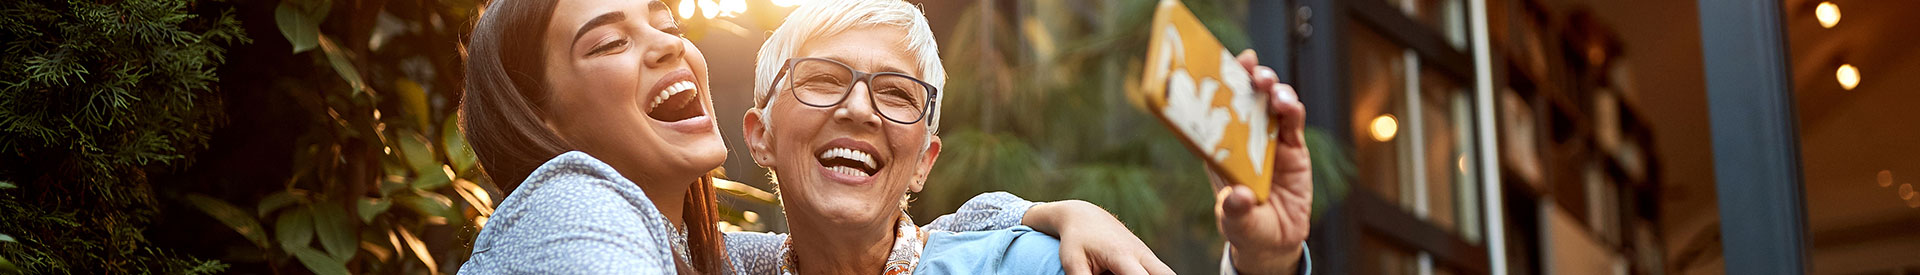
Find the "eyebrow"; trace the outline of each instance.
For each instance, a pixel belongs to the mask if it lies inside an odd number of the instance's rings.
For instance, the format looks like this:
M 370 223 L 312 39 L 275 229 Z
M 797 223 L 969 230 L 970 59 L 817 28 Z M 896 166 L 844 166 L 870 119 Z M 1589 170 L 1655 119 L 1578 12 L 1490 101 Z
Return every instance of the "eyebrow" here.
M 577 41 L 588 31 L 596 27 L 626 20 L 625 12 L 615 11 L 602 14 L 588 21 L 582 26 L 579 29 L 573 39 L 573 41 Z
M 898 73 L 911 75 L 916 73 L 895 67 L 889 64 L 869 63 L 869 65 L 877 67 L 870 71 L 866 70 L 861 70 L 871 73 Z M 851 62 L 841 56 L 830 54 L 828 55 L 815 56 L 818 58 L 829 59 L 853 67 L 855 62 Z M 913 77 L 917 78 L 920 76 L 915 76 Z M 856 70 L 860 70 L 857 67 Z

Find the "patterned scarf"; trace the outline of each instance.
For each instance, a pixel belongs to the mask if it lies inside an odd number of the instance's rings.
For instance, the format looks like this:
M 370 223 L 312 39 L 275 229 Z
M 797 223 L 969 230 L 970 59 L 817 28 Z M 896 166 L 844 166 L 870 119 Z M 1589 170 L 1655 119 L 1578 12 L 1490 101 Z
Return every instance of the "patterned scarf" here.
M 898 275 L 911 274 L 913 269 L 917 264 L 927 236 L 927 232 L 921 231 L 904 212 L 897 221 L 896 236 L 882 274 L 887 275 Z M 797 257 L 792 252 L 792 241 L 790 236 L 780 249 L 783 261 L 780 269 L 782 275 L 791 275 L 797 273 Z

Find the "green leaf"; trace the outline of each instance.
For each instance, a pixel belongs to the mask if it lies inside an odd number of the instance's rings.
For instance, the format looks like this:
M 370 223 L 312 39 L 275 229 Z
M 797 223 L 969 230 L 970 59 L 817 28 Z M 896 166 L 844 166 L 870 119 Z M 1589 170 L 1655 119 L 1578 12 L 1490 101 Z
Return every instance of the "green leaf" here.
M 423 173 L 410 184 L 414 189 L 425 190 L 433 190 L 447 185 L 452 181 L 444 175 L 446 174 L 436 171 L 432 173 Z
M 302 264 L 315 274 L 324 275 L 343 275 L 350 274 L 343 262 L 336 260 L 321 252 L 308 247 L 293 247 L 288 249 Z
M 250 241 L 258 247 L 263 248 L 271 247 L 265 230 L 257 220 L 239 208 L 220 200 L 200 194 L 188 194 L 185 199 L 192 205 L 226 225 Z
M 311 210 L 307 207 L 295 207 L 279 215 L 275 225 L 275 235 L 285 251 L 292 252 L 297 248 L 307 248 L 314 234 Z
M 412 119 L 420 129 L 429 129 L 431 118 L 431 111 L 428 106 L 427 97 L 427 92 L 417 83 L 409 79 L 404 78 L 400 78 L 394 81 L 395 94 L 399 97 L 407 115 Z
M 405 189 L 409 186 L 407 182 L 401 182 L 393 180 L 381 180 L 379 187 L 380 194 L 384 196 L 389 196 L 394 194 L 394 192 Z
M 349 83 L 355 93 L 370 92 L 370 88 L 348 56 L 348 52 L 340 47 L 330 38 L 321 34 L 318 38 L 318 44 L 325 53 L 332 67 L 341 78 Z
M 13 242 L 17 243 L 17 242 L 14 238 L 9 235 L 5 234 L 0 234 L 0 242 Z
M 455 217 L 451 208 L 451 200 L 443 195 L 435 193 L 422 191 L 417 191 L 409 195 L 403 195 L 395 197 L 400 204 L 405 207 L 413 210 L 423 215 L 449 217 Z
M 379 215 L 386 212 L 392 206 L 392 201 L 387 199 L 371 198 L 363 198 L 359 201 L 358 210 L 358 214 L 363 222 L 368 223 L 372 223 L 374 219 Z
M 12 189 L 17 188 L 17 186 L 9 181 L 0 181 L 0 189 Z
M 290 189 L 290 190 L 274 193 L 262 198 L 257 207 L 259 217 L 266 217 L 272 212 L 301 202 L 306 200 L 308 195 L 307 191 L 296 189 Z
M 292 45 L 293 53 L 300 53 L 312 49 L 317 45 L 319 36 L 319 25 L 330 11 L 331 5 L 330 0 L 282 0 L 275 10 L 275 21 L 280 32 Z
M 0 274 L 23 274 L 23 272 L 15 265 L 10 261 L 4 258 L 5 257 L 0 257 Z
M 313 221 L 323 248 L 331 256 L 336 260 L 343 262 L 351 260 L 356 250 L 357 236 L 354 230 L 355 226 L 350 219 L 342 205 L 327 203 L 315 205 L 314 210 Z
M 448 116 L 443 123 L 441 136 L 444 147 L 442 151 L 447 155 L 450 164 L 455 172 L 463 174 L 470 170 L 477 161 L 477 156 L 470 148 L 463 134 L 459 129 L 458 120 L 457 116 Z
M 434 157 L 428 146 L 430 142 L 422 136 L 416 133 L 406 131 L 402 131 L 397 138 L 400 146 L 399 150 L 404 162 L 405 162 L 413 169 L 415 173 L 421 177 L 436 176 L 444 179 L 445 175 L 441 170 L 440 166 Z

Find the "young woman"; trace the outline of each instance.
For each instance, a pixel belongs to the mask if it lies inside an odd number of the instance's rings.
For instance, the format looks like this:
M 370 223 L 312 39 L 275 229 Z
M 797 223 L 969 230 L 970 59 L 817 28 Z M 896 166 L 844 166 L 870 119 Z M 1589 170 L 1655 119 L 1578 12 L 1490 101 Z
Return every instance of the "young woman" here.
M 607 0 L 496 0 L 487 6 L 476 24 L 468 46 L 468 87 L 462 103 L 461 122 L 486 174 L 508 194 L 475 241 L 472 258 L 460 270 L 464 273 L 729 273 L 735 261 L 770 261 L 763 258 L 729 259 L 729 250 L 772 250 L 778 247 L 727 247 L 726 237 L 711 226 L 716 220 L 713 186 L 706 173 L 725 161 L 726 149 L 713 122 L 706 63 L 702 53 L 681 35 L 681 27 L 666 4 L 659 1 Z M 1125 228 L 1112 220 L 1074 221 L 1091 206 L 1083 203 L 1001 204 L 996 201 L 969 204 L 968 219 L 947 223 L 947 229 L 995 229 L 1024 221 L 1049 221 L 1087 233 L 1080 248 L 1096 256 L 1134 251 L 1084 248 L 1138 245 L 1138 238 L 1114 238 L 1097 232 L 1125 232 Z
M 727 266 L 721 234 L 709 225 L 714 223 L 712 185 L 703 174 L 724 162 L 726 150 L 712 118 L 704 56 L 681 37 L 680 27 L 665 4 L 655 1 L 587 0 L 501 0 L 491 3 L 476 24 L 468 49 L 468 88 L 462 105 L 462 124 L 486 174 L 508 194 L 475 243 L 474 255 L 462 271 L 522 273 L 568 270 L 596 272 L 684 272 L 719 273 Z

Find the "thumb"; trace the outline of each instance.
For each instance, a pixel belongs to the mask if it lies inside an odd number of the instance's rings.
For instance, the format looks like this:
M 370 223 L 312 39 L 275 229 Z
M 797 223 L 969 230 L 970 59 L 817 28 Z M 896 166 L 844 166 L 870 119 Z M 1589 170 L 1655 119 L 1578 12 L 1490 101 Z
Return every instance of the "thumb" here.
M 1236 185 L 1221 189 L 1217 196 L 1216 219 L 1218 228 L 1229 243 L 1239 243 L 1262 228 L 1260 215 L 1251 191 L 1248 187 Z
M 1257 203 L 1250 188 L 1242 185 L 1234 185 L 1222 190 L 1221 199 L 1221 210 L 1224 218 L 1231 218 L 1241 216 L 1254 207 Z

